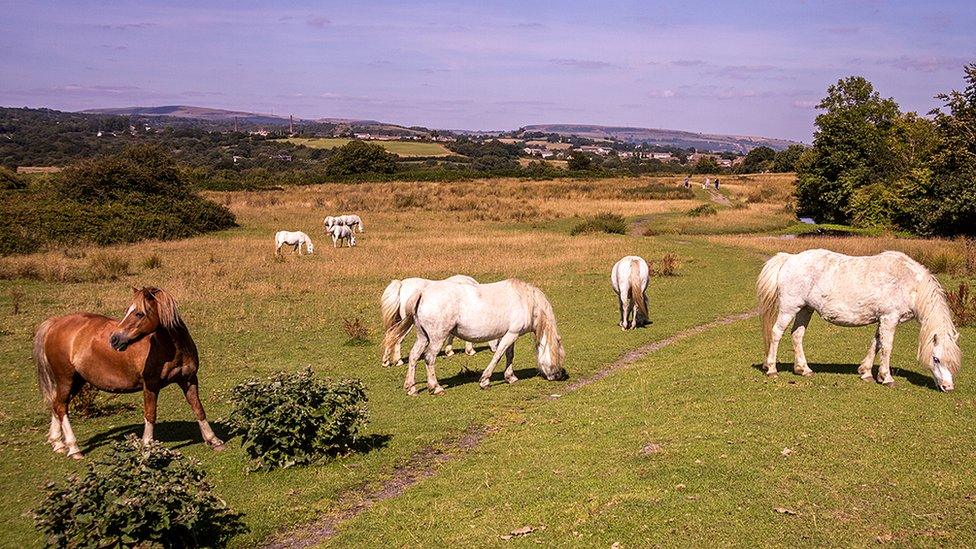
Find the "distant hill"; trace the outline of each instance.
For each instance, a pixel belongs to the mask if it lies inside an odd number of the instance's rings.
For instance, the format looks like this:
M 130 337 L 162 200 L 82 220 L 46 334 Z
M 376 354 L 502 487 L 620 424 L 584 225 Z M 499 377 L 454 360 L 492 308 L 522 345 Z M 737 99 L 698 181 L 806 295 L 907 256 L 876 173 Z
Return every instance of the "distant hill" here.
M 542 124 L 523 127 L 525 132 L 553 133 L 563 135 L 572 135 L 592 139 L 615 139 L 631 143 L 642 143 L 661 146 L 672 146 L 686 149 L 692 147 L 700 151 L 717 152 L 727 151 L 745 153 L 754 148 L 766 146 L 778 151 L 799 143 L 790 140 L 752 136 L 709 134 L 675 130 L 629 127 L 564 124 Z
M 251 124 L 276 125 L 287 125 L 289 121 L 288 117 L 248 112 L 202 107 L 178 105 L 171 106 L 141 107 L 106 108 L 81 111 L 86 114 L 101 114 L 126 116 L 165 117 L 201 120 L 216 122 L 232 122 L 236 120 L 242 123 Z

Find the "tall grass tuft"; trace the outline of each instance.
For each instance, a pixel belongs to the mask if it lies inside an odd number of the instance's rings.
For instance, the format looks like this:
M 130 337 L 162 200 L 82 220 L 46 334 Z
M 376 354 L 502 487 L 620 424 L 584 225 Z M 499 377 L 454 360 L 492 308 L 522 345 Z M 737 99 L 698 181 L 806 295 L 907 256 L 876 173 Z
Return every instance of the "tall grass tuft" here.
M 162 266 L 162 260 L 159 255 L 154 253 L 142 261 L 142 266 L 147 269 L 152 270 L 156 269 Z
M 130 274 L 129 266 L 129 262 L 125 259 L 119 256 L 108 254 L 98 254 L 92 256 L 89 261 L 89 272 L 93 281 L 98 281 L 107 280 L 114 281 Z
M 714 205 L 706 203 L 691 209 L 686 214 L 687 216 L 692 217 L 702 217 L 713 216 L 717 215 L 718 211 Z
M 570 234 L 574 236 L 580 234 L 600 232 L 611 234 L 626 234 L 627 230 L 627 224 L 625 219 L 619 215 L 607 212 L 591 217 L 585 219 L 571 229 Z
M 948 292 L 947 297 L 949 305 L 958 326 L 970 326 L 976 323 L 976 296 L 971 291 L 969 285 L 965 282 L 961 282 L 957 290 Z
M 348 344 L 355 345 L 361 345 L 369 342 L 369 329 L 359 317 L 353 318 L 344 318 L 342 321 L 344 330 L 349 337 Z
M 16 287 L 10 289 L 9 294 L 11 301 L 11 314 L 16 315 L 20 314 L 21 310 L 21 306 L 25 295 L 24 291 L 20 288 Z
M 668 252 L 657 262 L 652 261 L 651 270 L 651 276 L 658 277 L 666 277 L 677 276 L 680 265 L 680 261 L 677 255 L 672 252 Z

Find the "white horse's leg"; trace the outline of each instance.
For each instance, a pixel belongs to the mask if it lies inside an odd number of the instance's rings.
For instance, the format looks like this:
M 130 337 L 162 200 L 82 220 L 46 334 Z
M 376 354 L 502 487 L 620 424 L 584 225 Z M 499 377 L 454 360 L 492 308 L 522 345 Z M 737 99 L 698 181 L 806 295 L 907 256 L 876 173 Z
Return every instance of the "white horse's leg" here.
M 621 287 L 621 293 L 619 297 L 620 301 L 621 315 L 620 327 L 624 330 L 628 329 L 630 312 L 629 292 L 625 292 Z
M 455 353 L 453 347 L 453 342 L 454 336 L 451 334 L 449 334 L 444 344 L 443 350 L 446 357 L 452 357 Z
M 872 371 L 876 355 L 881 348 L 880 331 L 880 323 L 869 346 L 868 353 L 862 361 L 858 368 L 858 372 L 862 380 L 868 381 L 872 381 Z
M 883 317 L 879 324 L 879 329 L 881 346 L 880 353 L 880 365 L 878 373 L 878 382 L 890 387 L 894 386 L 894 381 L 890 372 L 890 358 L 893 342 L 894 332 L 899 320 Z
M 772 329 L 771 339 L 765 363 L 766 373 L 769 377 L 777 375 L 777 371 L 776 366 L 779 341 L 796 314 L 797 310 L 785 312 L 780 312 Z
M 66 447 L 62 440 L 62 432 L 61 423 L 52 412 L 51 422 L 49 432 L 47 439 L 52 446 L 54 451 L 58 453 L 65 453 Z
M 474 356 L 476 353 L 476 351 L 473 343 L 469 341 L 465 341 L 465 349 L 464 351 L 466 355 L 470 356 Z
M 515 375 L 513 362 L 514 358 L 515 344 L 513 343 L 506 351 L 505 355 L 506 363 L 506 368 L 504 372 L 504 379 L 510 384 L 515 383 L 518 379 Z
M 490 384 L 490 377 L 497 363 L 505 353 L 509 346 L 513 344 L 518 337 L 518 333 L 508 332 L 500 339 L 496 350 L 492 358 L 483 373 L 480 379 L 479 384 L 482 389 L 487 389 Z
M 429 341 L 423 331 L 418 329 L 417 332 L 417 339 L 410 353 L 408 360 L 408 367 L 404 384 L 404 388 L 409 396 L 415 396 L 418 392 L 415 386 L 415 375 L 417 362 L 422 354 L 427 348 Z
M 435 362 L 439 351 L 445 342 L 443 337 L 434 336 L 430 338 L 425 356 L 425 366 L 426 370 L 427 386 L 430 392 L 435 395 L 439 395 L 444 393 L 444 389 L 439 384 L 436 378 L 435 367 Z
M 402 356 L 402 352 L 401 347 L 403 339 L 406 337 L 406 332 L 402 337 L 397 340 L 395 344 L 395 355 L 397 360 L 395 364 L 398 367 L 403 365 L 404 363 Z
M 792 333 L 792 339 L 794 347 L 795 358 L 794 367 L 794 373 L 799 375 L 808 376 L 813 375 L 813 371 L 809 368 L 805 355 L 803 347 L 803 338 L 806 328 L 812 317 L 813 310 L 809 308 L 803 308 L 795 316 Z
M 64 436 L 64 442 L 67 447 L 67 456 L 76 459 L 80 459 L 83 457 L 80 449 L 77 444 L 76 438 L 71 427 L 67 412 L 65 413 L 61 420 L 61 426 Z

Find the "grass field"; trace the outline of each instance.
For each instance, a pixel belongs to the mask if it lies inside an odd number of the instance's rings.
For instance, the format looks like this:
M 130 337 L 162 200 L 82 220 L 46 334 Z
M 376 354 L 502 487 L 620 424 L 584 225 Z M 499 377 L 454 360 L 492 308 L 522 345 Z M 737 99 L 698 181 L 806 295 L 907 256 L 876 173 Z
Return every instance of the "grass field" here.
M 404 467 L 429 468 L 429 477 L 340 524 L 329 546 L 501 545 L 503 535 L 526 525 L 536 530 L 509 542 L 563 546 L 734 545 L 974 545 L 976 480 L 967 472 L 976 466 L 974 388 L 965 366 L 954 393 L 939 394 L 914 358 L 916 324 L 903 325 L 895 338 L 895 389 L 859 381 L 855 372 L 871 329 L 841 329 L 815 319 L 808 332 L 807 354 L 817 375 L 804 379 L 788 373 L 792 350 L 784 341 L 779 379 L 768 379 L 755 367 L 762 355 L 757 320 L 740 320 L 678 341 L 577 390 L 570 390 L 629 351 L 721 317 L 754 308 L 753 284 L 764 257 L 779 248 L 851 246 L 852 239 L 782 239 L 752 233 L 778 227 L 783 203 L 762 202 L 740 209 L 719 207 L 719 214 L 656 236 L 567 235 L 576 218 L 609 211 L 658 229 L 704 200 L 646 201 L 629 199 L 627 189 L 648 184 L 648 179 L 598 181 L 494 181 L 331 185 L 274 192 L 213 193 L 208 196 L 233 208 L 241 228 L 178 242 L 147 242 L 106 251 L 130 261 L 132 273 L 116 281 L 62 283 L 56 273 L 83 271 L 96 252 L 78 247 L 0 261 L 0 443 L 0 546 L 34 546 L 40 542 L 26 513 L 39 501 L 43 484 L 84 468 L 49 450 L 29 352 L 33 327 L 47 316 L 83 309 L 117 315 L 127 306 L 131 285 L 159 285 L 174 294 L 201 352 L 202 397 L 211 419 L 228 415 L 227 390 L 248 377 L 309 366 L 324 376 L 363 378 L 370 395 L 369 449 L 311 467 L 248 474 L 240 444 L 216 422 L 217 433 L 230 439 L 227 452 L 207 450 L 177 388 L 162 392 L 156 437 L 200 460 L 223 498 L 245 515 L 252 532 L 235 540 L 236 546 L 249 546 L 348 505 L 352 495 L 381 485 Z M 497 372 L 488 391 L 458 370 L 482 368 L 490 355 L 443 357 L 436 364 L 446 395 L 409 398 L 402 391 L 403 369 L 379 367 L 378 296 L 391 277 L 442 277 L 460 272 L 487 281 L 516 276 L 541 287 L 553 303 L 567 354 L 568 382 L 547 382 L 535 376 L 530 336 L 518 342 L 516 356 L 518 383 L 508 386 Z M 669 252 L 680 257 L 679 276 L 652 279 L 649 291 L 652 325 L 629 333 L 618 329 L 616 300 L 609 288 L 609 268 L 621 255 L 638 254 L 653 262 Z M 141 395 L 112 397 L 131 408 L 105 418 L 72 420 L 82 448 L 95 457 L 124 433 L 141 432 Z M 357 248 L 336 250 L 327 245 L 320 218 L 343 210 L 361 213 L 366 227 Z M 318 243 L 314 256 L 273 259 L 273 233 L 279 229 L 304 230 Z M 418 453 L 456 437 L 475 425 L 490 432 L 470 450 L 450 449 L 440 465 L 415 462 Z M 915 256 L 935 248 L 958 255 L 958 243 L 866 239 L 861 248 L 900 246 Z M 350 345 L 341 320 L 360 317 L 371 327 L 370 346 Z M 965 356 L 973 356 L 973 329 L 965 328 L 961 339 Z M 162 266 L 150 270 L 142 261 L 158 254 Z M 967 275 L 945 268 L 943 281 Z
M 395 141 L 378 140 L 369 142 L 380 145 L 388 151 L 402 157 L 430 157 L 447 156 L 453 153 L 440 143 L 409 141 Z M 292 143 L 312 148 L 330 149 L 347 144 L 352 139 L 342 138 L 289 138 L 282 140 Z

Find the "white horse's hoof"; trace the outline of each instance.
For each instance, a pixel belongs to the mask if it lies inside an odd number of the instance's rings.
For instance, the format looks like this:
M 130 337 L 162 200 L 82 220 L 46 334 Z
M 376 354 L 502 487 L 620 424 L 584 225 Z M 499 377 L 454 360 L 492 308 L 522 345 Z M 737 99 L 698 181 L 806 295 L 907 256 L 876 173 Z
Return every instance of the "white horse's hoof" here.
M 778 376 L 778 372 L 776 371 L 766 371 L 765 374 L 766 376 L 771 377 L 776 377 Z
M 479 382 L 479 385 L 481 389 L 488 389 L 490 386 L 490 380 L 483 380 Z
M 67 452 L 67 448 L 63 443 L 57 442 L 59 443 L 52 443 L 53 450 L 55 453 L 64 454 Z
M 882 386 L 883 385 L 886 387 L 890 388 L 894 387 L 895 384 L 894 381 L 885 381 L 887 382 L 882 382 Z
M 80 460 L 84 458 L 84 456 L 80 450 L 77 449 L 72 452 L 68 452 L 68 457 L 75 460 Z
M 516 376 L 512 375 L 512 376 L 506 378 L 506 381 L 510 384 L 512 384 L 519 380 L 518 379 Z
M 806 369 L 794 371 L 794 373 L 801 376 L 808 377 L 813 376 L 814 372 L 808 368 Z
M 446 357 L 450 357 L 454 355 L 455 353 L 453 349 L 454 348 L 450 348 L 446 350 L 445 351 L 445 355 Z
M 873 381 L 873 379 L 872 375 L 870 372 L 863 374 L 859 377 L 862 381 L 869 382 Z
M 406 392 L 408 396 L 417 396 L 418 394 L 418 390 L 414 387 L 412 387 L 408 389 L 407 388 Z
M 473 349 L 466 349 L 465 352 L 466 355 L 470 356 L 474 356 L 476 353 L 477 352 Z
M 444 394 L 445 390 L 439 385 L 438 385 L 431 389 L 431 393 L 434 395 L 440 395 Z

